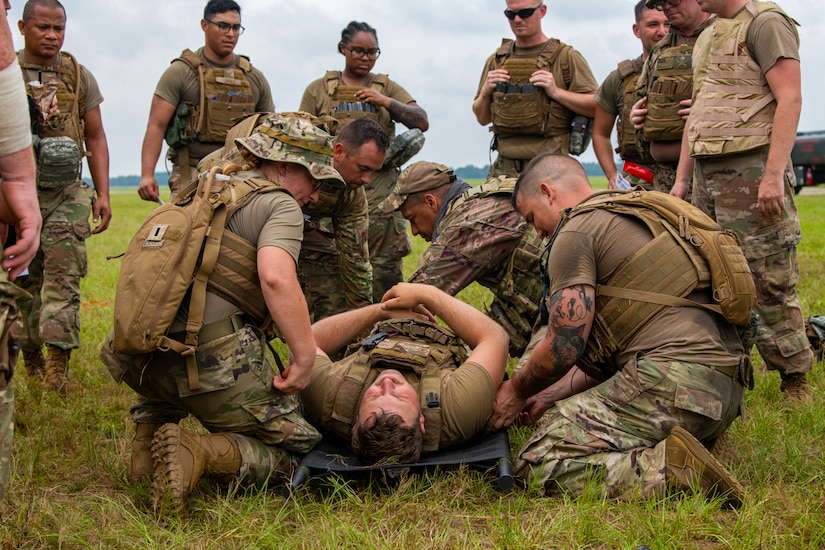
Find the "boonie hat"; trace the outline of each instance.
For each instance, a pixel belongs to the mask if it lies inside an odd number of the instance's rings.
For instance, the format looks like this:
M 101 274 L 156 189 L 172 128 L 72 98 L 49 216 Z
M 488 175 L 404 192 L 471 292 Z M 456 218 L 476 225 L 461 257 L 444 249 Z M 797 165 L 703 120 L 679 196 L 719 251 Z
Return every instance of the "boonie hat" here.
M 443 164 L 425 161 L 419 161 L 412 164 L 401 173 L 391 194 L 381 203 L 380 208 L 385 212 L 392 212 L 398 209 L 406 200 L 410 194 L 436 189 L 452 183 L 457 179 L 453 171 Z
M 235 139 L 236 145 L 245 149 L 258 158 L 271 161 L 300 164 L 309 170 L 312 177 L 317 180 L 324 180 L 343 187 L 346 183 L 333 166 L 333 151 L 332 138 L 327 132 L 296 116 L 285 116 L 276 112 L 265 118 L 261 124 L 251 136 Z

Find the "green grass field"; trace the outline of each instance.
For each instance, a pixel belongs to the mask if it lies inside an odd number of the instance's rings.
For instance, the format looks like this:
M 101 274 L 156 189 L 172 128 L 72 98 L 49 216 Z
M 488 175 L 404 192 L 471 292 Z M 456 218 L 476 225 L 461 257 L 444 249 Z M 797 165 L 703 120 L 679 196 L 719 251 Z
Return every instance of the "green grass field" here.
M 70 376 L 81 388 L 66 400 L 42 391 L 40 385 L 27 379 L 21 364 L 15 377 L 16 433 L 10 486 L 0 521 L 0 541 L 3 549 L 67 548 L 184 548 L 188 549 L 307 548 L 638 548 L 825 548 L 825 414 L 821 405 L 825 382 L 820 361 L 811 376 L 812 402 L 791 410 L 782 405 L 776 373 L 767 373 L 758 361 L 755 390 L 746 395 L 747 418 L 736 421 L 730 430 L 737 452 L 728 465 L 748 491 L 745 505 L 738 511 L 727 510 L 697 494 L 654 500 L 605 501 L 595 489 L 579 497 L 541 498 L 521 488 L 502 495 L 485 474 L 463 468 L 407 478 L 397 488 L 355 485 L 336 480 L 313 482 L 290 502 L 282 498 L 280 489 L 252 490 L 234 486 L 224 490 L 202 482 L 191 496 L 192 519 L 184 521 L 172 514 L 155 520 L 149 507 L 149 483 L 131 485 L 126 478 L 133 429 L 128 413 L 135 396 L 129 388 L 115 384 L 97 358 L 98 348 L 110 326 L 120 260 L 105 258 L 122 253 L 136 228 L 153 205 L 140 201 L 133 189 L 117 189 L 112 196 L 114 218 L 109 231 L 89 239 L 89 275 L 83 282 L 82 347 L 72 355 Z M 822 218 L 824 196 L 797 196 L 804 236 L 799 252 L 801 280 L 798 289 L 806 314 L 825 313 L 825 284 L 822 277 L 825 254 L 825 222 Z M 470 287 L 460 296 L 478 307 L 486 299 L 485 292 Z M 511 430 L 514 447 L 527 436 L 528 429 Z M 416 256 L 426 244 L 414 237 Z M 405 268 L 413 269 L 413 257 Z

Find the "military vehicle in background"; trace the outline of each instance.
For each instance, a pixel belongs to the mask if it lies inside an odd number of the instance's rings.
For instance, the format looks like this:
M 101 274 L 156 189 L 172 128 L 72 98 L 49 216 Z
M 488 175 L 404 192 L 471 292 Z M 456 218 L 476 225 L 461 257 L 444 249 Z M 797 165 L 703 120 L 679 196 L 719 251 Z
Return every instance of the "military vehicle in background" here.
M 793 164 L 797 182 L 795 192 L 799 193 L 803 187 L 825 183 L 825 129 L 820 131 L 798 132 L 791 154 Z

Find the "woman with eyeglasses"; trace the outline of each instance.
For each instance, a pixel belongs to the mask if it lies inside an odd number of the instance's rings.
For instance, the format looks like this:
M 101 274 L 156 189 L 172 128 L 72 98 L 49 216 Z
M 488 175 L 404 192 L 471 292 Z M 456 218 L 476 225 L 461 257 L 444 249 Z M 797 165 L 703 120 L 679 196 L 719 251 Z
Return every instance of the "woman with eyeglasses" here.
M 408 128 L 426 131 L 429 126 L 426 112 L 404 88 L 384 74 L 371 72 L 381 52 L 376 30 L 367 23 L 352 21 L 343 30 L 337 48 L 345 61 L 343 71 L 328 71 L 325 76 L 309 84 L 303 95 L 299 110 L 318 116 L 331 115 L 343 125 L 357 118 L 366 117 L 376 121 L 382 128 L 391 142 L 395 137 L 395 123 L 399 122 Z M 399 212 L 385 213 L 377 208 L 394 187 L 400 171 L 398 166 L 393 166 L 388 156 L 383 168 L 374 172 L 365 189 L 369 204 L 369 237 L 370 260 L 373 270 L 373 299 L 379 302 L 384 293 L 395 284 L 403 280 L 402 260 L 411 250 L 411 243 L 406 228 L 406 221 Z M 362 183 L 347 181 L 348 186 Z

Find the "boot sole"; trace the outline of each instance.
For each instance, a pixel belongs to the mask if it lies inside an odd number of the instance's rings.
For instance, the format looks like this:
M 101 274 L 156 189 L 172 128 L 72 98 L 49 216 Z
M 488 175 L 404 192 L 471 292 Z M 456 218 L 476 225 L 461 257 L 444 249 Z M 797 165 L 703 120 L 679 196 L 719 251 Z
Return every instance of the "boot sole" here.
M 180 428 L 178 424 L 170 423 L 163 425 L 156 431 L 152 441 L 151 451 L 154 470 L 153 475 L 151 493 L 153 512 L 157 515 L 160 508 L 160 504 L 167 489 L 171 490 L 174 502 L 179 514 L 184 518 L 188 517 L 188 491 L 183 486 L 183 473 L 179 458 L 180 446 Z
M 741 506 L 744 495 L 744 489 L 730 473 L 695 437 L 682 427 L 677 426 L 672 429 L 669 437 L 676 439 L 682 447 L 686 449 L 704 465 L 704 471 L 697 472 L 702 476 L 711 477 L 715 480 L 710 493 L 726 496 L 725 503 L 736 508 Z

